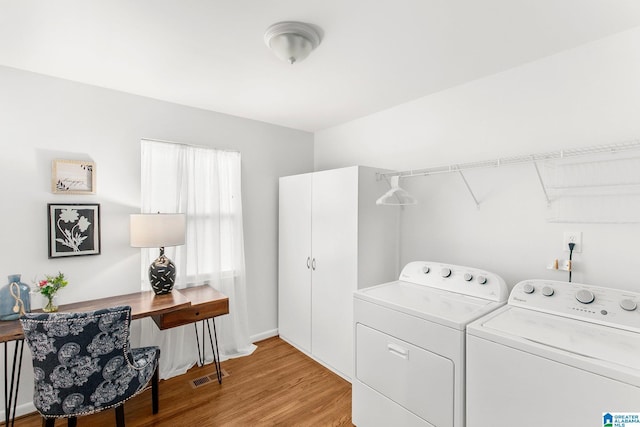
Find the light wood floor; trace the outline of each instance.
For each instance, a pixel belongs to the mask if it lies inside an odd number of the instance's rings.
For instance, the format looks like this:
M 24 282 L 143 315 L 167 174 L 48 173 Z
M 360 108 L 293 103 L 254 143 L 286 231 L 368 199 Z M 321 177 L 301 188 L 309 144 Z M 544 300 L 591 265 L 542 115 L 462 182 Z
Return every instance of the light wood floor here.
M 351 384 L 298 351 L 277 336 L 257 343 L 258 348 L 253 355 L 223 362 L 221 367 L 228 373 L 221 385 L 213 381 L 194 389 L 188 381 L 202 376 L 216 373 L 213 365 L 193 368 L 184 375 L 160 382 L 160 412 L 152 415 L 150 389 L 125 403 L 125 419 L 128 427 L 148 426 L 193 427 L 218 426 L 253 426 L 268 425 L 291 426 L 351 426 Z M 78 427 L 109 426 L 115 425 L 115 410 L 107 411 L 78 419 Z M 41 417 L 35 414 L 16 419 L 15 427 L 41 427 Z M 66 426 L 66 421 L 58 420 L 55 426 Z

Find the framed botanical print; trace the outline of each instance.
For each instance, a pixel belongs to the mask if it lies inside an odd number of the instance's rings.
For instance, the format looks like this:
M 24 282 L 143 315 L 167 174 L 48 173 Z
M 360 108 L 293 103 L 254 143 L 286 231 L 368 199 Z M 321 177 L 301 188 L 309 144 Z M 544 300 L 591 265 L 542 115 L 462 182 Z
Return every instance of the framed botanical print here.
M 48 204 L 48 252 L 49 258 L 54 258 L 87 255 L 95 255 L 100 254 L 100 204 Z
M 95 162 L 89 161 L 63 160 L 53 160 L 52 167 L 52 182 L 51 180 L 52 192 L 55 194 L 95 194 L 96 168 Z

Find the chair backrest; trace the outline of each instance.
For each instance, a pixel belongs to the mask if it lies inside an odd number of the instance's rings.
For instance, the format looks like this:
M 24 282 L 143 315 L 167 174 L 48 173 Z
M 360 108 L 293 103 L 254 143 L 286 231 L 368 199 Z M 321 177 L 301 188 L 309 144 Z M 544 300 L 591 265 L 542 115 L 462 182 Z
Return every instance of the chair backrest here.
M 34 370 L 34 405 L 42 415 L 53 417 L 57 416 L 64 417 L 90 414 L 118 404 L 117 397 L 126 394 L 132 376 L 138 375 L 131 367 L 131 359 L 129 347 L 129 329 L 132 309 L 128 306 L 111 308 L 79 313 L 28 313 L 21 317 L 26 342 L 31 350 Z

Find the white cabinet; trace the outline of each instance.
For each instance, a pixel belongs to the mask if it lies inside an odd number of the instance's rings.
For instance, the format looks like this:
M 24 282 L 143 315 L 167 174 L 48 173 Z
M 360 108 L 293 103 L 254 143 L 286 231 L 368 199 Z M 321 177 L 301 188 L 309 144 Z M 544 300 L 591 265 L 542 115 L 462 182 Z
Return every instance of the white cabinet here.
M 305 352 L 310 352 L 311 348 L 311 244 L 311 196 L 312 174 L 304 174 L 280 179 L 279 200 L 279 295 L 278 299 L 279 311 L 279 334 Z
M 374 201 L 389 188 L 385 180 L 376 180 L 376 169 L 356 166 L 280 178 L 279 225 L 279 334 L 284 339 L 345 378 L 351 379 L 353 369 L 353 290 L 398 279 L 398 208 L 387 206 L 377 206 Z

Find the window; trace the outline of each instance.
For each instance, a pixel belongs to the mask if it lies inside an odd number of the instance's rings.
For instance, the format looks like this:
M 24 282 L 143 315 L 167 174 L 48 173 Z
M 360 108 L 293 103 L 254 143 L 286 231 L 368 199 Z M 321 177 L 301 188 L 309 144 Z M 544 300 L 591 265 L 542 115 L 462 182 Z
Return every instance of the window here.
M 222 359 L 250 354 L 256 349 L 249 339 L 245 278 L 241 194 L 241 153 L 171 143 L 141 140 L 142 177 L 141 182 L 142 212 L 184 213 L 187 217 L 187 225 L 185 245 L 166 248 L 167 256 L 173 260 L 177 268 L 176 290 L 195 284 L 207 283 L 229 297 L 229 315 L 217 320 L 219 326 L 220 352 Z M 193 328 L 181 327 L 159 331 L 150 319 L 142 323 L 141 339 L 143 345 L 159 345 L 163 356 L 160 360 L 160 377 L 166 378 L 183 373 L 197 361 L 194 349 L 196 342 Z M 149 286 L 146 278 L 148 266 L 158 255 L 158 250 L 143 250 L 141 270 L 143 288 Z
M 170 252 L 171 248 L 166 249 L 169 257 L 174 260 L 178 269 L 178 280 L 185 284 L 210 282 L 218 276 L 222 278 L 237 274 L 239 267 L 237 254 L 242 245 L 242 218 L 240 188 L 240 153 L 186 145 L 142 140 L 142 212 L 186 213 L 187 218 L 187 233 L 185 247 L 174 248 L 175 256 Z

